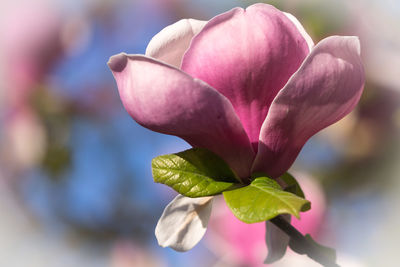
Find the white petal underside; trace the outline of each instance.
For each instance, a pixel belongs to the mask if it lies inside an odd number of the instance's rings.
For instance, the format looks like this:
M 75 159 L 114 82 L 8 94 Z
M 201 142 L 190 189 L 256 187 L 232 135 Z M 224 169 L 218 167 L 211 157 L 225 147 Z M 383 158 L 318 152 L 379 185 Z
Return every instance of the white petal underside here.
M 213 197 L 189 198 L 178 194 L 167 206 L 157 224 L 155 231 L 156 237 L 160 246 L 165 247 L 170 247 L 175 250 L 183 252 L 191 249 L 199 242 L 205 233 L 211 213 Z

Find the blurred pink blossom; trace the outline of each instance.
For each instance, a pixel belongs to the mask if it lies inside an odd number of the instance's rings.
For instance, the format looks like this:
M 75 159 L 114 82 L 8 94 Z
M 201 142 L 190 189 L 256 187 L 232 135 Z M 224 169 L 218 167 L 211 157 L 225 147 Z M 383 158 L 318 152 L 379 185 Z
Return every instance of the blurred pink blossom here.
M 2 55 L 2 61 L 5 81 L 3 81 L 6 92 L 7 101 L 7 105 L 20 105 L 27 101 L 31 92 L 35 87 L 37 82 L 43 77 L 54 55 L 58 51 L 60 43 L 58 32 L 61 22 L 56 9 L 51 2 L 42 0 L 36 1 L 23 1 L 19 0 L 0 4 L 6 12 L 3 12 L 0 20 L 0 48 Z
M 4 135 L 1 141 L 0 160 L 12 171 L 17 171 L 34 166 L 34 165 L 38 164 L 44 155 L 46 144 L 46 135 L 44 127 L 39 119 L 31 109 L 26 108 L 24 109 L 20 109 L 17 114 L 14 114 L 6 119 L 4 123 L 7 126 L 3 128 L 3 133 Z
M 214 202 L 214 213 L 209 222 L 208 234 L 206 236 L 206 243 L 217 256 L 226 262 L 239 266 L 265 266 L 263 262 L 267 254 L 267 248 L 265 242 L 265 223 L 246 224 L 238 220 L 231 212 L 222 199 Z M 315 179 L 303 174 L 295 174 L 304 192 L 307 199 L 311 201 L 312 205 L 312 209 L 306 213 L 302 213 L 300 221 L 292 217 L 292 225 L 304 234 L 311 234 L 314 238 L 317 237 L 323 221 L 326 207 L 326 203 L 322 188 Z
M 60 15 L 52 2 L 44 0 L 32 1 L 24 0 L 1 2 L 0 31 L 0 52 L 2 60 L 0 63 L 2 99 L 1 109 L 3 116 L 3 135 L 1 141 L 1 155 L 10 167 L 24 168 L 37 164 L 44 152 L 46 138 L 42 123 L 31 106 L 32 94 L 38 89 L 54 59 L 60 52 L 59 30 L 61 26 Z

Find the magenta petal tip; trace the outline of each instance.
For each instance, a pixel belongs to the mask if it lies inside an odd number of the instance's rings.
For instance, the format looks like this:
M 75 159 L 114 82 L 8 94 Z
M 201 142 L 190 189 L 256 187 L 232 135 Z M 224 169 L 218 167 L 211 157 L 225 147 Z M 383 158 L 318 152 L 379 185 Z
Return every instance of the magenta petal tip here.
M 115 55 L 110 58 L 107 64 L 108 64 L 109 68 L 114 72 L 121 72 L 125 68 L 127 64 L 127 60 L 128 56 L 126 53 L 121 53 L 116 55 Z

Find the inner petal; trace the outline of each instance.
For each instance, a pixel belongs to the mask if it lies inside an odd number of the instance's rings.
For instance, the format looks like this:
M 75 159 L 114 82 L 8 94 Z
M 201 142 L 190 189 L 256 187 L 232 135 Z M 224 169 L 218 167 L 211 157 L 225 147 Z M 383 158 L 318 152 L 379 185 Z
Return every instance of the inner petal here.
M 272 101 L 281 88 L 285 85 L 289 78 L 298 68 L 309 52 L 309 48 L 306 41 L 295 25 L 284 13 L 269 5 L 263 4 L 255 4 L 245 10 L 237 8 L 213 18 L 193 40 L 182 61 L 182 70 L 206 82 L 216 89 L 230 100 L 243 125 L 255 150 L 257 152 L 260 129 L 267 114 Z

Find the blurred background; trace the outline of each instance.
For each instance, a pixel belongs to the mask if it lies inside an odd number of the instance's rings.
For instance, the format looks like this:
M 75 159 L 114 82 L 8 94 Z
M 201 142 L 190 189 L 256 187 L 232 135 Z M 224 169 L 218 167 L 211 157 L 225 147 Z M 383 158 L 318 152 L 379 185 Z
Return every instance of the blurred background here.
M 153 157 L 186 149 L 188 145 L 180 139 L 148 131 L 134 122 L 122 107 L 113 78 L 106 64 L 109 57 L 120 52 L 143 53 L 149 40 L 164 27 L 182 18 L 209 19 L 236 6 L 246 7 L 256 1 L 210 0 L 1 0 L 0 8 L 0 266 L 14 267 L 103 266 L 118 267 L 145 266 L 260 266 L 266 255 L 263 224 L 245 225 L 234 219 L 221 199 L 216 200 L 209 229 L 201 243 L 189 252 L 179 253 L 158 247 L 154 234 L 155 225 L 165 206 L 176 195 L 170 188 L 152 182 L 150 163 Z M 395 0 L 280 0 L 267 2 L 295 15 L 316 42 L 329 35 L 358 35 L 361 40 L 362 54 L 367 76 L 366 88 L 357 109 L 343 120 L 318 134 L 307 143 L 292 169 L 305 189 L 307 198 L 313 201 L 312 211 L 303 215 L 304 221 L 294 223 L 305 233 L 309 231 L 316 240 L 337 249 L 341 266 L 398 266 L 398 252 L 400 233 L 400 70 L 400 2 Z M 288 252 L 287 257 L 273 266 L 311 266 L 311 260 Z

